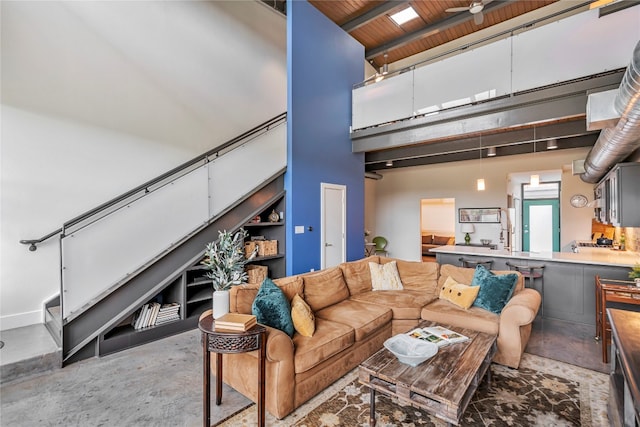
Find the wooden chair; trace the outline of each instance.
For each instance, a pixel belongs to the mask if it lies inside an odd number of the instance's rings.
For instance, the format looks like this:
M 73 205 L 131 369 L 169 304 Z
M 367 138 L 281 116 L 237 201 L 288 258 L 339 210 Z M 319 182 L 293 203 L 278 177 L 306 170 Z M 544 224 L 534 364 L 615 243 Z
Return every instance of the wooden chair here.
M 630 310 L 635 306 L 640 306 L 640 287 L 635 286 L 634 282 L 618 280 L 602 279 L 597 275 L 595 276 L 596 286 L 596 339 L 600 339 L 602 344 L 602 359 L 604 363 L 609 363 L 609 354 L 608 347 L 611 342 L 611 327 L 608 321 L 606 314 L 607 305 L 611 303 L 625 304 Z

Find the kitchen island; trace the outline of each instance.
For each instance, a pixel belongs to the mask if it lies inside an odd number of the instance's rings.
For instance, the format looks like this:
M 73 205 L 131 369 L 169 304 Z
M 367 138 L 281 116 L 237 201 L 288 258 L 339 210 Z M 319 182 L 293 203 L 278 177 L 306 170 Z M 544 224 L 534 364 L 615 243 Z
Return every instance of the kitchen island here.
M 544 276 L 543 309 L 544 317 L 586 324 L 595 325 L 595 276 L 599 275 L 602 279 L 628 280 L 628 273 L 633 265 L 640 262 L 640 254 L 629 251 L 616 251 L 609 249 L 597 249 L 581 248 L 580 253 L 566 252 L 553 252 L 543 253 L 502 250 L 495 250 L 483 247 L 459 246 L 448 245 L 431 250 L 436 254 L 436 260 L 441 264 L 461 265 L 460 258 L 474 261 L 493 260 L 493 270 L 508 270 L 507 262 L 519 265 L 544 265 Z M 538 280 L 535 289 L 542 291 Z

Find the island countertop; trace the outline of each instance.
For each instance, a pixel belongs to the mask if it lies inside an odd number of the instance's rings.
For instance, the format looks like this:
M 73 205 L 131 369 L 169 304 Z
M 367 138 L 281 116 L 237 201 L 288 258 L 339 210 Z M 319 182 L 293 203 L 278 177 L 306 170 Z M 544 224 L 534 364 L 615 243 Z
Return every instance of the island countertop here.
M 551 261 L 565 263 L 626 267 L 631 267 L 635 264 L 640 264 L 640 253 L 629 251 L 620 251 L 609 249 L 580 248 L 580 253 L 566 252 L 532 252 L 512 251 L 500 249 L 494 250 L 489 248 L 481 247 L 458 245 L 447 245 L 432 249 L 429 251 L 439 254 L 450 254 L 469 255 L 528 260 Z

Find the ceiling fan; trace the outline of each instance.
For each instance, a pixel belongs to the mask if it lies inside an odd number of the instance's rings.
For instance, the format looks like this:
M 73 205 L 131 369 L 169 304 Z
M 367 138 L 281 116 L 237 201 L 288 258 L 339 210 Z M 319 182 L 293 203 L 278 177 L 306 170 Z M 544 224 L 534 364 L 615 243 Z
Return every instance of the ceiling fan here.
M 449 8 L 444 11 L 449 12 L 456 12 L 469 11 L 473 15 L 474 19 L 474 23 L 477 25 L 481 25 L 484 20 L 484 16 L 482 12 L 485 5 L 494 0 L 483 0 L 477 1 L 473 0 L 468 7 L 457 7 Z

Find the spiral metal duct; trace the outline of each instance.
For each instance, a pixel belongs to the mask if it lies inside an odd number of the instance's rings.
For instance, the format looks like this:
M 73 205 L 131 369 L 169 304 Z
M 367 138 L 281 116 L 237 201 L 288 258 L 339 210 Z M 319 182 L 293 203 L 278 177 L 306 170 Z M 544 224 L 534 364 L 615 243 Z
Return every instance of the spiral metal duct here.
M 623 160 L 635 150 L 640 147 L 640 41 L 636 44 L 631 61 L 624 75 L 619 88 L 619 92 L 614 101 L 614 107 L 621 115 L 616 127 L 602 130 L 596 142 L 585 160 L 584 167 L 585 171 L 581 176 L 582 180 L 589 183 L 596 183 L 605 175 L 612 166 Z

